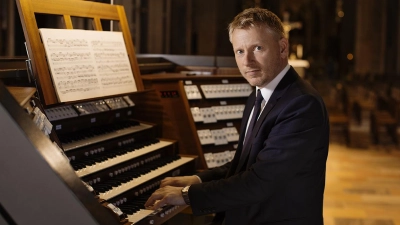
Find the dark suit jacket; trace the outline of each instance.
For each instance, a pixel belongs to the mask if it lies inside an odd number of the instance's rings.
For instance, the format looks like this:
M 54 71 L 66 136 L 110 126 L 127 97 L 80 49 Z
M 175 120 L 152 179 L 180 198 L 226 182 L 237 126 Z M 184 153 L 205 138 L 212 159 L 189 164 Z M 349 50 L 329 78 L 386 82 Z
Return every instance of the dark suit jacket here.
M 244 148 L 243 143 L 245 130 L 255 99 L 255 91 L 250 95 L 245 108 L 240 133 L 238 148 L 232 162 L 220 167 L 202 172 L 199 175 L 203 183 L 190 186 L 189 195 L 193 212 L 196 215 L 225 212 L 226 225 L 238 224 L 243 225 L 270 224 L 283 225 L 323 225 L 323 196 L 325 184 L 325 175 L 329 141 L 329 124 L 327 112 L 323 101 L 317 92 L 309 84 L 299 77 L 292 66 L 277 86 L 255 125 L 248 151 L 244 151 L 245 157 L 241 157 Z

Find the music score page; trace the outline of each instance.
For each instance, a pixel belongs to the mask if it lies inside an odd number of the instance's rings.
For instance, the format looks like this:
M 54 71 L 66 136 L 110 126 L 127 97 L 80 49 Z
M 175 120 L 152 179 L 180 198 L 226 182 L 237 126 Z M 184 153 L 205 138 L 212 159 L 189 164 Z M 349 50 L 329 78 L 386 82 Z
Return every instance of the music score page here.
M 126 48 L 122 33 L 117 32 L 67 29 L 39 29 L 42 40 L 44 46 L 51 75 L 57 96 L 60 102 L 65 102 L 128 93 L 137 91 L 136 85 L 132 71 Z

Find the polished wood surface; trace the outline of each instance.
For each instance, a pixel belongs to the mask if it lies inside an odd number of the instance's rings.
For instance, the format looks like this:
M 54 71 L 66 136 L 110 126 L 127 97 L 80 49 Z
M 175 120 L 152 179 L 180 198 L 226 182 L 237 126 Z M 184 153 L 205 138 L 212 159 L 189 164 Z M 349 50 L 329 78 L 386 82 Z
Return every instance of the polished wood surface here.
M 7 88 L 14 97 L 18 103 L 22 106 L 24 105 L 29 101 L 36 91 L 36 88 L 30 87 L 7 87 Z
M 102 31 L 101 20 L 110 20 L 119 22 L 119 28 L 123 34 L 128 55 L 131 64 L 132 70 L 138 91 L 143 90 L 140 72 L 137 61 L 131 35 L 123 6 L 119 5 L 113 5 L 95 2 L 79 0 L 16 0 L 27 44 L 27 49 L 32 62 L 33 72 L 38 80 L 39 92 L 43 97 L 43 104 L 48 105 L 59 103 L 53 84 L 46 59 L 44 47 L 41 41 L 38 29 L 39 29 L 35 15 L 40 14 L 58 16 L 62 16 L 62 20 L 64 25 L 63 29 L 74 29 L 72 22 L 71 17 L 77 17 L 93 19 L 94 30 Z
M 325 225 L 400 225 L 400 147 L 393 144 L 387 144 L 371 146 L 367 149 L 350 148 L 342 143 L 332 141 L 327 163 L 327 175 L 324 205 L 324 213 Z
M 161 114 L 164 118 L 160 123 L 163 137 L 179 140 L 179 153 L 184 154 L 195 155 L 199 156 L 200 168 L 207 168 L 207 165 L 203 155 L 202 147 L 197 137 L 197 131 L 190 111 L 190 107 L 183 87 L 184 85 L 182 80 L 176 79 L 171 79 L 173 81 L 161 79 L 161 82 L 153 82 L 151 86 L 147 86 L 146 81 L 144 82 L 146 87 L 156 90 L 157 97 L 162 104 L 163 110 Z M 161 98 L 160 91 L 175 91 L 179 93 L 179 97 L 173 98 Z M 147 116 L 150 114 L 142 114 Z

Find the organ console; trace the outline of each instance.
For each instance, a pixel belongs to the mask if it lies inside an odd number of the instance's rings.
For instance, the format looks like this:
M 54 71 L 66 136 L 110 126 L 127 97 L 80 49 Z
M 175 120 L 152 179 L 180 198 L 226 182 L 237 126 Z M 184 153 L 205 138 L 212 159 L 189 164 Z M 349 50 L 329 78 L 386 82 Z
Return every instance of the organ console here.
M 77 204 L 91 197 L 96 200 L 86 205 L 86 210 L 91 209 L 95 210 L 91 216 L 101 213 L 102 208 L 95 208 L 101 205 L 116 214 L 111 216 L 120 224 L 161 224 L 184 209 L 186 207 L 166 206 L 155 211 L 143 209 L 143 206 L 149 195 L 157 188 L 164 177 L 182 175 L 193 173 L 195 166 L 195 157 L 177 155 L 176 140 L 157 138 L 157 125 L 134 120 L 134 115 L 142 113 L 140 109 L 136 111 L 135 107 L 146 107 L 139 100 L 137 105 L 113 111 L 109 110 L 103 113 L 81 114 L 72 111 L 73 107 L 82 106 L 82 102 L 71 106 L 62 106 L 43 109 L 52 124 L 58 142 L 62 148 L 62 155 L 51 141 L 36 125 L 33 114 L 35 108 L 42 108 L 37 100 L 31 102 L 33 109 L 31 115 L 23 111 L 18 104 L 13 102 L 10 97 L 0 102 L 8 111 L 1 115 L 3 121 L 9 113 L 15 117 L 7 121 L 19 123 L 15 128 L 23 130 L 28 138 L 27 142 L 42 143 L 32 148 L 6 145 L 8 139 L 12 143 L 17 143 L 26 138 L 18 138 L 10 125 L 2 123 L 2 127 L 8 127 L 7 131 L 3 129 L 2 141 L 4 150 L 1 157 L 2 161 L 6 159 L 10 160 L 16 154 L 25 158 L 38 152 L 45 158 L 46 162 L 34 160 L 22 164 L 12 163 L 14 167 L 33 167 L 32 175 L 38 179 L 37 189 L 47 188 L 54 194 L 40 193 L 35 197 L 52 202 L 61 197 L 52 195 L 66 195 L 63 191 L 58 190 L 54 182 L 59 185 L 65 183 L 69 186 L 68 195 L 72 191 L 71 201 L 75 199 Z M 11 214 L 10 221 L 18 221 L 21 215 L 8 212 L 14 207 L 23 207 L 18 205 L 19 194 L 11 194 L 14 201 L 5 199 L 7 193 L 14 193 L 2 184 L 0 198 L 3 208 L 0 212 Z M 14 168 L 10 169 L 3 163 L 3 167 L 18 179 L 23 180 L 22 184 L 28 189 L 33 184 L 24 181 L 29 174 L 15 176 L 14 170 L 21 170 Z M 54 181 L 41 170 L 36 167 L 42 167 L 48 164 L 55 167 L 46 173 L 56 172 L 60 175 Z M 135 94 L 132 99 L 139 98 L 146 99 L 153 91 L 145 91 Z M 103 219 L 104 213 L 95 224 L 110 224 L 110 218 Z M 66 206 L 60 208 L 65 210 L 58 213 L 62 214 L 68 214 L 67 206 L 74 207 L 72 203 L 65 202 Z M 35 220 L 42 219 L 41 213 L 36 213 L 31 217 Z M 8 183 L 12 180 L 6 176 L 1 178 L 2 183 Z M 43 214 L 53 213 L 56 208 L 50 207 Z M 47 224 L 51 222 L 53 217 L 49 217 L 40 224 Z M 90 125 L 92 121 L 102 121 L 94 126 Z M 42 207 L 41 201 L 37 199 L 37 207 Z M 86 190 L 82 188 L 76 190 L 76 186 L 86 186 Z M 1 92 L 8 92 L 5 88 Z M 27 207 L 23 211 L 31 210 Z M 27 198 L 28 202 L 32 197 Z M 13 91 L 13 87 L 8 90 Z
M 141 224 L 162 224 L 186 208 L 186 206 L 173 206 L 167 205 L 156 210 L 148 210 L 144 208 L 144 203 L 152 192 L 159 187 L 160 181 L 167 176 L 173 176 L 193 174 L 196 167 L 196 156 L 179 155 L 178 140 L 160 137 L 163 127 L 158 125 L 165 120 L 159 97 L 154 90 L 144 90 L 132 45 L 124 11 L 122 6 L 78 0 L 16 0 L 27 41 L 27 47 L 32 65 L 32 73 L 36 81 L 36 93 L 29 88 L 29 100 L 19 104 L 11 97 L 10 92 L 15 93 L 12 87 L 7 89 L 0 82 L 0 121 L 2 127 L 9 127 L 8 132 L 3 129 L 1 139 L 4 146 L 0 159 L 2 166 L 9 174 L 0 175 L 0 224 L 87 224 Z M 73 29 L 71 16 L 91 18 L 97 30 L 102 30 L 101 19 L 118 21 L 124 38 L 136 85 L 138 91 L 63 102 L 58 99 L 51 77 L 35 19 L 38 14 L 62 14 L 64 28 Z

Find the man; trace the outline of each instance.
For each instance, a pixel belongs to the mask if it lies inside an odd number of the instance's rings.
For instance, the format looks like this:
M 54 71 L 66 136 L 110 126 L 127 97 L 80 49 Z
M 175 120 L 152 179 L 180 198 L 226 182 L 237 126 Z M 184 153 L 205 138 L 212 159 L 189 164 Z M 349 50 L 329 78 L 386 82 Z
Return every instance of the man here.
M 328 116 L 322 99 L 311 86 L 300 78 L 293 68 L 288 65 L 289 44 L 284 35 L 282 23 L 276 15 L 266 9 L 251 8 L 245 10 L 236 16 L 229 26 L 229 35 L 233 48 L 237 64 L 243 76 L 252 86 L 256 86 L 256 91 L 249 96 L 244 112 L 237 152 L 232 162 L 211 170 L 207 170 L 194 176 L 188 176 L 164 179 L 161 184 L 161 188 L 154 192 L 145 205 L 151 208 L 157 208 L 165 204 L 179 205 L 190 204 L 195 215 L 217 213 L 216 220 L 225 218 L 225 225 L 239 224 L 244 225 L 266 224 L 283 225 L 323 225 L 323 197 L 325 182 L 326 163 L 329 143 L 329 125 Z M 253 126 L 250 120 L 257 110 L 254 104 L 257 90 L 261 90 L 257 95 L 262 96 L 261 113 Z

